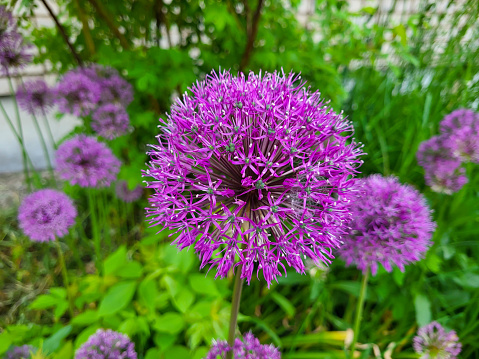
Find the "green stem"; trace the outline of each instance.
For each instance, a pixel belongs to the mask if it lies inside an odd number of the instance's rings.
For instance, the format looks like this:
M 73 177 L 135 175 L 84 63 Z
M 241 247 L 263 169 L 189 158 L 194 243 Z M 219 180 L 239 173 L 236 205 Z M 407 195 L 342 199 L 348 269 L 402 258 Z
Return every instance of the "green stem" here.
M 237 268 L 237 273 L 236 271 L 233 293 L 230 321 L 228 339 L 228 344 L 230 348 L 234 348 L 235 335 L 238 315 L 240 304 L 241 295 L 243 283 L 243 279 L 241 277 L 242 267 L 241 263 Z M 232 359 L 233 355 L 233 351 L 231 350 L 227 352 L 226 359 Z
M 356 344 L 358 339 L 363 310 L 365 297 L 366 296 L 368 279 L 369 275 L 369 267 L 366 272 L 363 276 L 360 290 L 360 294 L 358 299 L 354 324 L 354 329 L 353 327 L 354 333 L 353 340 L 351 344 L 351 348 L 350 350 L 351 354 L 351 358 L 354 358 L 354 353 Z
M 43 117 L 47 131 L 48 136 L 52 146 L 56 151 L 57 147 L 49 122 L 45 112 L 43 110 Z
M 54 175 L 53 168 L 48 149 L 45 139 L 42 132 L 37 118 L 36 115 L 32 114 L 32 116 L 34 120 L 34 124 L 40 138 L 45 157 L 47 162 L 48 168 L 53 180 L 54 180 Z
M 64 286 L 66 289 L 67 297 L 69 305 L 69 309 L 70 317 L 73 318 L 73 301 L 70 293 L 69 286 L 69 281 L 68 274 L 64 257 L 64 255 L 59 242 L 56 238 L 55 242 L 58 252 L 61 268 L 63 278 Z
M 89 200 L 88 198 L 92 230 L 93 238 L 95 250 L 95 264 L 98 272 L 102 276 L 103 271 L 100 236 L 98 224 L 97 211 L 97 207 L 96 203 L 95 198 L 91 189 L 89 189 L 88 192 Z

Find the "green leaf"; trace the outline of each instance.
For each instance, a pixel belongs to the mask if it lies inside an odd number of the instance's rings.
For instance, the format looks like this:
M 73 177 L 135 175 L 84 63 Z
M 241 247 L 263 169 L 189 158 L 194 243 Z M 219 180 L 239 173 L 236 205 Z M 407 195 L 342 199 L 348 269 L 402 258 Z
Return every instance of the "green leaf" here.
M 62 328 L 48 338 L 43 342 L 43 350 L 47 352 L 48 353 L 52 353 L 56 351 L 60 346 L 62 342 L 71 332 L 73 327 L 69 325 Z
M 72 341 L 67 341 L 60 350 L 56 353 L 55 354 L 52 359 L 59 359 L 72 358 L 73 356 L 73 346 Z
M 183 320 L 182 316 L 176 313 L 171 312 L 160 316 L 156 319 L 153 327 L 156 331 L 172 334 L 176 334 L 180 332 L 184 328 L 185 324 L 184 320 Z
M 161 353 L 159 349 L 155 348 L 150 348 L 146 353 L 144 359 L 157 359 L 161 357 Z
M 63 301 L 63 299 L 49 295 L 39 295 L 29 306 L 30 309 L 44 309 L 54 307 L 58 305 L 59 303 Z
M 75 339 L 74 347 L 77 348 L 82 344 L 86 342 L 90 336 L 96 332 L 100 327 L 101 326 L 97 323 L 94 324 L 86 328 L 81 332 L 79 333 Z
M 195 299 L 195 295 L 188 288 L 184 287 L 179 292 L 173 299 L 173 302 L 180 312 L 185 313 L 188 309 L 193 303 Z
M 192 359 L 201 359 L 205 358 L 208 352 L 209 352 L 209 348 L 205 347 L 198 347 L 194 353 Z
M 213 296 L 218 296 L 219 294 L 218 290 L 217 290 L 215 282 L 212 278 L 206 277 L 202 274 L 195 273 L 189 276 L 188 280 L 191 287 L 196 293 Z
M 153 312 L 156 306 L 156 299 L 159 293 L 157 284 L 155 280 L 151 279 L 144 279 L 140 284 L 138 288 L 138 297 L 141 304 L 150 310 L 150 312 Z
M 13 342 L 13 337 L 10 333 L 6 332 L 2 332 L 4 333 L 0 333 L 0 354 L 1 354 L 5 353 Z
M 110 288 L 106 295 L 101 302 L 99 306 L 98 315 L 100 316 L 104 316 L 113 314 L 125 308 L 131 301 L 135 292 L 136 286 L 136 282 L 132 281 L 125 282 L 119 283 Z
M 143 272 L 143 268 L 141 264 L 139 262 L 135 261 L 130 261 L 125 263 L 125 265 L 118 270 L 117 271 L 117 275 L 120 277 L 128 279 L 135 279 L 140 278 Z
M 126 255 L 126 248 L 123 244 L 113 253 L 105 259 L 104 264 L 104 269 L 105 275 L 111 275 L 116 274 L 117 270 L 121 269 L 125 264 L 127 260 Z
M 183 346 L 173 346 L 165 351 L 164 356 L 165 359 L 190 359 L 191 357 L 189 352 L 187 348 Z
M 161 352 L 163 352 L 172 345 L 173 345 L 176 340 L 177 336 L 177 335 L 170 334 L 164 333 L 156 333 L 153 338 L 154 343 L 159 347 Z
M 295 309 L 291 302 L 285 297 L 282 295 L 276 292 L 272 292 L 271 297 L 272 295 L 273 300 L 283 309 L 290 318 L 294 316 L 295 314 Z
M 98 320 L 99 316 L 98 317 L 98 312 L 95 310 L 88 310 L 84 312 L 75 317 L 71 320 L 71 324 L 76 325 L 84 326 L 92 324 Z
M 425 295 L 421 294 L 417 294 L 415 297 L 414 303 L 416 312 L 416 321 L 419 326 L 423 326 L 431 322 L 432 315 L 431 314 L 431 304 L 429 300 Z
M 57 320 L 66 312 L 69 306 L 69 305 L 68 301 L 64 300 L 65 301 L 59 302 L 54 311 L 54 318 Z

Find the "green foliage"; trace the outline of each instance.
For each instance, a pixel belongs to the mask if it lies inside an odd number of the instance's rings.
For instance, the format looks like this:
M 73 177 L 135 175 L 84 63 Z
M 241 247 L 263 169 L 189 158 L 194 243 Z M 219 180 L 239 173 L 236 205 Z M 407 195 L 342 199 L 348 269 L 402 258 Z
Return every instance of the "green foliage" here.
M 477 108 L 479 71 L 477 39 L 479 10 L 475 1 L 466 1 L 461 8 L 444 1 L 450 14 L 442 13 L 435 1 L 422 1 L 420 11 L 412 15 L 404 14 L 399 22 L 388 12 L 380 22 L 376 7 L 367 6 L 356 12 L 349 11 L 346 0 L 317 0 L 305 26 L 295 17 L 299 1 L 291 1 L 291 8 L 279 0 L 263 1 L 251 52 L 246 51 L 254 25 L 254 15 L 258 1 L 181 0 L 177 1 L 117 0 L 101 1 L 106 15 L 127 39 L 125 45 L 89 0 L 63 0 L 58 2 L 62 23 L 81 59 L 116 67 L 135 88 L 135 99 L 128 109 L 134 132 L 107 143 L 124 162 L 119 177 L 128 181 L 130 188 L 141 183 L 148 143 L 154 142 L 159 117 L 164 118 L 174 98 L 182 94 L 192 82 L 214 69 L 296 71 L 353 122 L 357 139 L 365 144 L 363 175 L 374 173 L 398 176 L 402 182 L 412 184 L 425 194 L 433 210 L 437 226 L 433 245 L 422 262 L 388 274 L 382 269 L 370 280 L 359 343 L 374 343 L 383 355 L 391 347 L 392 358 L 414 357 L 410 343 L 418 327 L 435 319 L 457 332 L 464 346 L 462 358 L 479 357 L 479 345 L 474 336 L 479 327 L 478 203 L 479 171 L 475 165 L 467 168 L 470 183 L 452 197 L 435 193 L 425 186 L 423 170 L 417 165 L 415 155 L 420 142 L 436 134 L 442 116 L 460 107 Z M 103 277 L 91 270 L 94 256 L 86 193 L 66 184 L 64 190 L 76 201 L 80 215 L 77 225 L 65 242 L 71 282 L 69 288 L 63 288 L 53 247 L 27 241 L 16 228 L 14 211 L 0 215 L 0 300 L 0 356 L 12 345 L 32 344 L 57 358 L 67 358 L 99 328 L 111 328 L 128 334 L 134 341 L 140 358 L 203 358 L 212 339 L 226 338 L 229 316 L 231 279 L 219 280 L 199 269 L 199 264 L 193 249 L 178 252 L 166 230 L 158 234 L 144 223 L 144 200 L 130 206 L 118 202 L 111 188 L 98 192 L 105 256 Z M 344 346 L 348 338 L 360 289 L 359 272 L 336 259 L 329 268 L 309 267 L 305 276 L 290 272 L 269 289 L 257 279 L 244 288 L 238 324 L 241 332 L 251 330 L 264 342 L 281 346 L 284 358 L 345 358 Z M 19 2 L 20 23 L 26 25 L 39 52 L 36 63 L 51 63 L 54 71 L 60 74 L 77 65 L 57 29 L 37 27 L 26 23 L 33 6 L 42 6 L 37 0 Z M 92 133 L 88 119 L 73 132 Z M 374 357 L 372 344 L 363 346 L 362 357 Z M 74 297 L 74 316 L 68 315 L 68 292 Z M 83 28 L 83 14 L 92 26 Z M 396 10 L 403 7 L 398 0 Z

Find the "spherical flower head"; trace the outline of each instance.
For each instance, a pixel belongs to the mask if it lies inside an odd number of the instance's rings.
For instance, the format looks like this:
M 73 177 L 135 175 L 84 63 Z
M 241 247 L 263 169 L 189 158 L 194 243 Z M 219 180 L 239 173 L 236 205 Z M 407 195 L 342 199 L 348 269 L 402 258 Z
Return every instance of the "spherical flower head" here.
M 55 101 L 58 106 L 60 112 L 67 113 L 82 117 L 90 114 L 97 106 L 101 98 L 101 86 L 82 73 L 73 70 L 66 73 L 58 84 L 55 91 L 56 98 Z
M 450 160 L 455 158 L 452 155 L 447 149 L 447 136 L 444 135 L 434 136 L 429 139 L 424 141 L 420 144 L 416 155 L 419 166 L 426 167 L 433 166 L 437 163 L 444 160 Z
M 439 193 L 444 193 L 449 195 L 460 190 L 468 181 L 468 179 L 465 173 L 465 169 L 461 165 L 461 161 L 454 159 L 450 159 L 448 160 L 440 160 L 435 163 L 425 167 L 425 176 L 426 184 L 431 187 L 432 190 Z
M 80 346 L 75 355 L 75 359 L 137 359 L 137 355 L 135 351 L 134 344 L 126 335 L 110 330 L 99 329 L 97 332 L 90 336 L 86 342 Z
M 462 346 L 455 331 L 446 331 L 439 323 L 434 321 L 418 330 L 417 336 L 413 340 L 413 346 L 416 353 L 420 354 L 422 359 L 456 359 L 461 350 Z
M 22 345 L 24 346 L 20 346 L 14 347 L 5 353 L 5 359 L 30 359 L 33 352 L 34 354 L 36 350 L 33 346 L 29 345 Z
M 0 65 L 2 68 L 2 72 L 6 74 L 12 74 L 16 70 L 18 70 L 26 66 L 32 60 L 32 55 L 28 53 L 29 45 L 25 43 L 23 38 L 20 34 L 16 32 L 12 32 L 12 33 L 4 37 L 0 43 Z
M 16 95 L 17 100 L 20 107 L 27 112 L 31 114 L 46 114 L 53 104 L 54 98 L 53 92 L 48 86 L 45 81 L 40 79 L 38 80 L 30 81 L 26 82 L 18 88 Z
M 93 113 L 91 126 L 93 130 L 101 136 L 110 140 L 125 134 L 129 131 L 129 117 L 124 108 L 115 104 L 106 104 L 101 106 Z
M 126 108 L 133 100 L 133 89 L 130 83 L 120 76 L 117 70 L 110 67 L 97 64 L 93 64 L 78 70 L 87 76 L 93 81 L 97 83 L 101 86 L 101 102 L 105 104 L 108 103 L 115 103 Z
M 152 179 L 146 186 L 157 191 L 149 200 L 151 205 L 146 211 L 151 224 L 163 225 L 178 234 L 174 243 L 181 249 L 194 245 L 203 265 L 217 267 L 217 277 L 225 277 L 230 269 L 241 265 L 241 277 L 250 281 L 254 271 L 262 273 L 268 285 L 290 267 L 301 273 L 305 272 L 304 259 L 309 258 L 315 261 L 329 263 L 332 257 L 332 249 L 338 247 L 350 214 L 348 209 L 353 187 L 352 178 L 362 162 L 359 158 L 362 153 L 361 146 L 351 141 L 352 125 L 339 114 L 334 113 L 321 99 L 319 92 L 311 92 L 297 75 L 280 73 L 250 74 L 246 77 L 242 72 L 236 77 L 225 71 L 218 74 L 213 72 L 202 81 L 195 84 L 173 105 L 156 144 L 151 146 L 149 168 L 143 175 Z
M 16 25 L 13 19 L 12 13 L 4 6 L 0 4 L 0 44 L 4 38 L 9 36 L 12 32 L 16 32 L 17 30 Z
M 440 125 L 441 131 L 447 139 L 445 146 L 453 157 L 464 162 L 472 162 L 479 163 L 479 114 L 469 109 L 459 109 L 444 117 Z
M 69 229 L 75 222 L 77 211 L 70 198 L 62 192 L 50 189 L 45 189 L 34 192 L 25 197 L 19 209 L 18 216 L 19 224 L 24 233 L 33 241 L 41 242 L 52 241 L 57 237 L 62 237 L 67 234 Z
M 79 135 L 61 144 L 56 153 L 56 169 L 62 179 L 67 180 L 72 184 L 77 184 L 83 187 L 108 187 L 112 181 L 115 181 L 120 168 L 120 161 L 114 156 L 112 152 L 104 143 L 98 142 L 96 138 L 83 135 Z
M 350 231 L 348 236 L 344 237 L 344 243 L 339 250 L 340 256 L 345 260 L 347 265 L 354 264 L 365 273 L 370 268 L 373 275 L 377 273 L 378 264 L 382 264 L 387 271 L 392 271 L 393 264 L 397 266 L 403 271 L 406 264 L 420 260 L 431 244 L 431 239 L 435 226 L 431 216 L 431 212 L 423 196 L 411 186 L 401 184 L 396 177 L 383 177 L 379 175 L 372 175 L 363 180 L 358 180 L 358 185 L 361 189 L 361 194 L 353 204 L 352 208 L 353 218 L 350 224 Z
M 278 349 L 271 344 L 269 345 L 262 345 L 256 337 L 250 332 L 245 334 L 243 340 L 236 338 L 235 343 L 233 348 L 230 347 L 226 341 L 214 341 L 210 350 L 204 359 L 217 359 L 219 356 L 223 358 L 227 352 L 233 350 L 233 359 L 281 359 L 281 354 Z
M 139 199 L 141 196 L 143 192 L 143 188 L 142 186 L 138 186 L 131 190 L 128 187 L 128 183 L 125 181 L 118 181 L 115 188 L 117 197 L 119 198 L 125 202 L 133 202 Z

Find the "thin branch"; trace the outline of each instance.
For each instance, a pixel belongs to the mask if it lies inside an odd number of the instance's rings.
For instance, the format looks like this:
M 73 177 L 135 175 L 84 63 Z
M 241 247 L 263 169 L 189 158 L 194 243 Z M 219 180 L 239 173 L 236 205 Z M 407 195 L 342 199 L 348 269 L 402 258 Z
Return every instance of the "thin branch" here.
M 254 43 L 258 30 L 259 22 L 262 8 L 263 4 L 263 0 L 258 0 L 258 4 L 252 19 L 252 23 L 249 27 L 249 31 L 247 31 L 247 42 L 245 50 L 240 63 L 240 72 L 246 67 L 249 62 L 252 52 Z
M 53 12 L 51 8 L 48 4 L 46 0 L 41 0 L 41 1 L 47 10 L 54 21 L 61 35 L 68 46 L 71 52 L 79 66 L 83 66 L 83 62 L 79 55 L 71 43 L 67 34 L 66 33 L 65 29 L 61 24 L 56 16 Z
M 79 16 L 81 23 L 82 21 L 82 31 L 85 39 L 86 47 L 87 47 L 90 54 L 91 55 L 95 55 L 96 52 L 94 43 L 90 30 L 88 23 L 88 19 L 84 11 L 79 2 L 79 0 L 75 0 L 75 4 L 77 8 L 78 12 L 78 18 Z
M 130 45 L 125 37 L 119 30 L 117 26 L 112 18 L 105 8 L 103 7 L 102 3 L 96 0 L 88 0 L 98 13 L 101 18 L 105 21 L 107 25 L 116 37 L 118 38 L 123 49 L 128 50 L 130 47 Z

